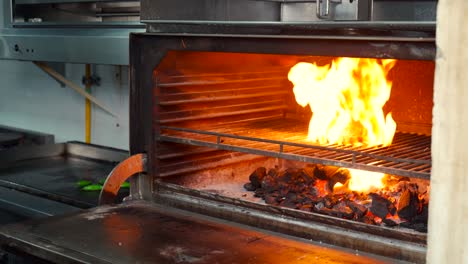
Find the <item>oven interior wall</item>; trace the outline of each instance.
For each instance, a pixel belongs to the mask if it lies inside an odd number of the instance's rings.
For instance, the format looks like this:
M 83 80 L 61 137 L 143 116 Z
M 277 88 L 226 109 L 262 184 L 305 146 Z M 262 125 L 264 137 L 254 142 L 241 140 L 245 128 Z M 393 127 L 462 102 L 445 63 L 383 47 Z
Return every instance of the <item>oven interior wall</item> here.
M 184 141 L 158 140 L 159 135 L 165 131 L 165 127 L 192 128 L 210 131 L 220 127 L 228 128 L 229 133 L 236 135 L 242 133 L 254 137 L 260 134 L 273 137 L 287 133 L 289 137 L 296 132 L 298 137 L 304 137 L 312 113 L 308 107 L 303 108 L 296 103 L 292 90 L 293 86 L 287 78 L 289 69 L 299 62 L 311 62 L 321 65 L 330 64 L 334 58 L 330 57 L 208 52 L 170 51 L 153 72 L 154 86 L 154 120 L 153 127 L 156 135 L 154 171 L 155 175 L 162 178 L 188 174 L 203 170 L 207 170 L 222 166 L 258 161 L 263 162 L 265 158 L 257 153 L 237 152 L 206 147 L 194 144 L 190 140 Z M 432 118 L 434 62 L 430 61 L 399 60 L 387 76 L 393 83 L 391 96 L 384 108 L 385 112 L 391 112 L 397 124 L 397 130 L 403 132 L 430 135 Z M 221 140 L 207 133 L 204 140 L 216 142 Z M 251 145 L 254 150 L 258 145 Z

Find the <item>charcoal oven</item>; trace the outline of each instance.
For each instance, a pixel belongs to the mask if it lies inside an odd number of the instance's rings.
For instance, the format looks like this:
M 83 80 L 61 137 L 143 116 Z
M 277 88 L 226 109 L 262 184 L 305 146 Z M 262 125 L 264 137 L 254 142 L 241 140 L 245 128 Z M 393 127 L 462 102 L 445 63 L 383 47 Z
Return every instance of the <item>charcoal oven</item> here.
M 393 226 L 387 223 L 372 224 L 346 219 L 333 212 L 323 214 L 315 208 L 304 210 L 279 203 L 268 203 L 244 188 L 253 172 L 262 167 L 285 171 L 291 168 L 303 168 L 311 165 L 326 168 L 348 168 L 394 175 L 400 180 L 415 182 L 427 189 L 431 170 L 431 151 L 432 103 L 435 49 L 435 24 L 430 22 L 332 22 L 284 24 L 264 23 L 252 24 L 232 23 L 220 24 L 179 22 L 165 23 L 148 21 L 148 32 L 131 35 L 131 153 L 147 153 L 147 173 L 134 178 L 131 197 L 141 198 L 163 204 L 286 234 L 408 261 L 423 262 L 426 254 L 426 226 Z M 391 145 L 384 147 L 371 147 L 334 144 L 314 144 L 307 140 L 307 128 L 311 113 L 309 109 L 298 106 L 294 99 L 293 84 L 288 79 L 288 71 L 299 62 L 327 65 L 339 57 L 386 59 L 396 59 L 395 67 L 388 73 L 393 85 L 391 95 L 384 108 L 385 112 L 392 112 L 397 125 L 397 131 Z M 427 203 L 424 213 L 427 221 Z
M 109 176 L 100 197 L 101 206 L 82 213 L 0 230 L 0 246 L 12 251 L 22 251 L 39 258 L 57 262 L 94 263 L 98 262 L 225 263 L 263 263 L 328 261 L 332 263 L 375 263 L 381 255 L 383 262 L 404 261 L 422 263 L 426 257 L 429 180 L 432 168 L 431 147 L 435 45 L 435 1 L 378 1 L 297 1 L 255 0 L 157 1 L 143 0 L 141 19 L 147 26 L 147 32 L 131 34 L 130 46 L 130 158 L 118 165 Z M 368 63 L 385 70 L 385 85 L 391 84 L 387 100 L 376 99 L 382 107 L 378 111 L 388 125 L 396 122 L 396 133 L 382 137 L 392 143 L 364 144 L 362 133 L 339 138 L 347 141 L 337 143 L 312 141 L 309 136 L 327 125 L 311 128 L 317 108 L 301 103 L 295 91 L 298 85 L 292 73 L 296 66 L 328 71 L 336 70 L 339 74 L 318 78 L 314 81 L 330 80 L 325 86 L 331 90 L 347 81 L 361 79 L 366 82 L 373 79 L 376 74 L 366 74 L 353 70 L 347 78 L 336 66 L 342 61 L 356 64 L 360 70 Z M 359 192 L 351 188 L 351 178 L 364 173 L 368 182 L 377 180 L 385 185 Z M 121 183 L 133 174 L 130 192 L 123 205 L 109 206 Z M 350 91 L 338 93 L 341 101 L 326 101 L 319 92 L 313 96 L 326 110 L 331 105 L 346 108 Z M 323 249 L 310 246 L 322 244 L 332 246 Z M 368 97 L 368 93 L 359 93 L 359 97 Z

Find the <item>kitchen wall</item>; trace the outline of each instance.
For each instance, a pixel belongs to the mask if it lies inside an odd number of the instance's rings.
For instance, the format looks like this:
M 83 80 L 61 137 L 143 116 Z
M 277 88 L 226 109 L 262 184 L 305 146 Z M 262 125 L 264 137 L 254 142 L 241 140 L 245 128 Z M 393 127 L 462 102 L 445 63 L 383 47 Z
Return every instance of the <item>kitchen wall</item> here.
M 73 90 L 67 87 L 63 87 L 39 68 L 30 62 L 7 60 L 0 60 L 0 124 L 15 127 L 54 134 L 57 142 L 72 141 L 70 140 L 84 141 L 85 133 L 85 99 Z M 92 71 L 101 78 L 101 85 L 92 88 L 92 94 L 117 114 L 120 118 L 115 118 L 93 105 L 92 110 L 92 124 L 91 143 L 124 149 L 128 149 L 129 140 L 128 111 L 129 99 L 128 76 L 128 66 L 94 65 Z M 82 64 L 65 64 L 65 74 L 68 79 L 82 86 L 81 81 L 86 67 Z

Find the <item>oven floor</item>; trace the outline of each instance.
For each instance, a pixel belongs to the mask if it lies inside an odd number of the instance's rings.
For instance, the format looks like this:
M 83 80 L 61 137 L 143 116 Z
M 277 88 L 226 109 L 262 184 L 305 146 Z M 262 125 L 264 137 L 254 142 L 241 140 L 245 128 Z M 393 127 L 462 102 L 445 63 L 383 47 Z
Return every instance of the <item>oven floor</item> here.
M 114 263 L 330 263 L 389 263 L 393 261 L 340 248 L 325 246 L 245 226 L 176 209 L 145 202 L 134 202 L 112 207 L 99 207 L 80 213 L 37 220 L 0 228 L 0 245 L 6 249 L 14 250 L 50 261 L 61 263 L 65 262 Z

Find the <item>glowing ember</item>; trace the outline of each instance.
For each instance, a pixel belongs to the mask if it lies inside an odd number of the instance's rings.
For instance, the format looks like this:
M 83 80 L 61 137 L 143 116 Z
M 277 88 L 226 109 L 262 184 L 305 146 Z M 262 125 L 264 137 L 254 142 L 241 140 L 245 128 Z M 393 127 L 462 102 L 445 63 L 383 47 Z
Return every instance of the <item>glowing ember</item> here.
M 390 113 L 385 116 L 382 108 L 389 98 L 392 84 L 386 78 L 388 72 L 395 65 L 395 60 L 385 60 L 354 58 L 339 58 L 333 61 L 331 65 L 319 66 L 315 64 L 301 62 L 292 67 L 288 75 L 289 80 L 294 84 L 294 92 L 297 103 L 304 107 L 309 105 L 313 113 L 309 126 L 308 139 L 321 144 L 330 143 L 374 146 L 391 144 L 396 128 L 396 124 Z

